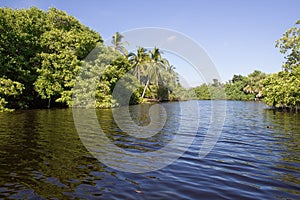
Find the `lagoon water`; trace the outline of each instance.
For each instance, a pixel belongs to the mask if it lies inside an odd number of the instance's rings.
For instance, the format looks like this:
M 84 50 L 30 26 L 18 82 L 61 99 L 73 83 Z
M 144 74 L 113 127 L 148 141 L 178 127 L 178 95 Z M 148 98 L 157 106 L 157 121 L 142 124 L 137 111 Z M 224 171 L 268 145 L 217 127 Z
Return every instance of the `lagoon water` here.
M 198 101 L 200 125 L 192 144 L 182 156 L 167 167 L 158 170 L 145 173 L 132 173 L 117 170 L 100 162 L 89 152 L 81 141 L 75 127 L 71 109 L 34 110 L 18 111 L 11 113 L 0 113 L 0 198 L 23 199 L 167 199 L 300 199 L 300 114 L 269 111 L 263 103 L 251 102 L 227 101 L 225 122 L 219 140 L 210 153 L 205 158 L 199 158 L 198 154 L 210 122 L 211 101 Z M 142 152 L 157 150 L 170 142 L 176 133 L 176 118 L 169 117 L 162 132 L 150 138 L 135 140 L 120 129 L 115 122 L 111 110 L 97 110 L 99 123 L 112 142 L 122 148 L 129 151 Z M 150 105 L 131 106 L 131 117 L 140 124 L 145 124 L 149 123 L 148 109 Z M 180 115 L 178 111 L 179 102 L 161 104 L 167 108 L 175 111 L 167 114 Z M 185 125 L 188 134 L 188 121 Z

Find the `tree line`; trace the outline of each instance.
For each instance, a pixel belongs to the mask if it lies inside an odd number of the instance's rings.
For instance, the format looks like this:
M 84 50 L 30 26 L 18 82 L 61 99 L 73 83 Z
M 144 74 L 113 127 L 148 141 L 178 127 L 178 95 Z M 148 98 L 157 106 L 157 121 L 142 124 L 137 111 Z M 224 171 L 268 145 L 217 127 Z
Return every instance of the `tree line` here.
M 285 56 L 285 62 L 280 72 L 272 74 L 266 74 L 257 70 L 247 76 L 237 75 L 225 83 L 221 83 L 216 78 L 209 83 L 187 90 L 180 85 L 178 76 L 173 65 L 163 56 L 163 52 L 159 48 L 149 49 L 139 46 L 135 52 L 127 52 L 122 35 L 117 32 L 112 38 L 112 46 L 105 46 L 100 34 L 83 25 L 75 18 L 62 11 L 54 8 L 45 11 L 34 8 L 16 10 L 8 8 L 0 8 L 0 110 L 24 109 L 33 108 L 67 107 L 73 105 L 72 96 L 75 92 L 79 98 L 84 99 L 88 96 L 95 96 L 94 106 L 98 108 L 104 108 L 122 105 L 122 97 L 114 97 L 112 93 L 116 85 L 125 74 L 128 79 L 123 86 L 126 92 L 131 93 L 130 104 L 136 104 L 145 101 L 165 101 L 194 98 L 201 99 L 254 100 L 262 100 L 268 105 L 276 108 L 293 109 L 299 109 L 300 105 L 300 20 L 277 41 L 276 45 Z M 90 90 L 89 86 L 96 81 L 96 87 L 94 91 Z M 90 106 L 89 102 L 81 102 L 81 106 Z M 76 81 L 79 82 L 79 86 L 74 88 Z M 75 78 L 81 73 L 80 79 Z
M 213 80 L 213 83 L 203 84 L 195 88 L 191 89 L 197 99 L 216 99 L 239 100 L 248 101 L 259 100 L 263 100 L 267 105 L 276 109 L 291 110 L 300 110 L 300 27 L 299 29 L 300 21 L 299 19 L 293 27 L 287 30 L 280 39 L 276 41 L 276 47 L 280 49 L 280 52 L 285 55 L 285 61 L 280 72 L 270 74 L 266 74 L 258 70 L 255 71 L 246 76 L 238 75 L 234 75 L 232 79 L 223 84 L 217 80 Z
M 125 73 L 135 70 L 132 75 L 138 79 L 138 90 L 134 92 L 131 100 L 132 104 L 140 102 L 147 98 L 158 101 L 175 100 L 180 97 L 183 90 L 178 81 L 178 77 L 173 67 L 157 47 L 150 51 L 140 46 L 136 52 L 127 52 L 121 34 L 117 33 L 113 36 L 112 46 L 105 46 L 100 34 L 81 24 L 78 20 L 64 12 L 54 8 L 45 11 L 34 8 L 15 10 L 8 8 L 0 8 L 0 110 L 55 107 L 64 107 L 72 105 L 72 96 L 77 75 L 82 71 L 84 65 L 90 65 L 90 72 L 83 72 L 91 78 L 84 81 L 97 81 L 97 86 L 95 94 L 96 100 L 95 106 L 99 108 L 110 107 L 120 105 L 111 94 L 116 83 Z M 91 62 L 84 59 L 91 53 L 95 56 Z M 92 77 L 97 74 L 101 74 L 101 77 Z M 89 91 L 85 91 L 89 96 Z
M 76 19 L 59 10 L 52 8 L 46 12 L 35 8 L 16 10 L 8 8 L 0 8 L 0 71 L 1 81 L 0 102 L 0 109 L 13 109 L 42 108 L 52 103 L 56 102 L 56 106 L 63 102 L 64 94 L 73 87 L 74 78 L 79 69 L 80 63 L 97 44 L 103 40 L 98 33 L 84 26 Z
M 263 87 L 264 101 L 269 105 L 279 109 L 300 110 L 300 20 L 298 20 L 293 27 L 287 30 L 280 39 L 276 41 L 276 47 L 279 48 L 281 53 L 285 55 L 285 61 L 282 67 L 282 71 L 270 75 L 263 81 L 264 89 Z
M 263 81 L 267 76 L 267 74 L 258 70 L 254 70 L 254 71 L 246 76 L 238 75 L 234 75 L 233 78 L 225 83 L 221 83 L 218 79 L 213 79 L 213 82 L 208 84 L 203 84 L 197 87 L 191 89 L 191 91 L 197 99 L 208 100 L 214 99 L 215 100 L 236 100 L 247 101 L 262 100 L 264 96 L 262 92 L 263 87 Z

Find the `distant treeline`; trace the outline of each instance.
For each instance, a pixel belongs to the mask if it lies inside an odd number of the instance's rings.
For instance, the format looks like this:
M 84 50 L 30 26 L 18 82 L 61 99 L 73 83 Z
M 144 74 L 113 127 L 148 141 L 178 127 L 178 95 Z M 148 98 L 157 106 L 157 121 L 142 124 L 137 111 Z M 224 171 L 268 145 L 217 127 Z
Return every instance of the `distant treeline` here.
M 225 83 L 221 83 L 216 78 L 210 83 L 187 90 L 180 85 L 178 75 L 167 59 L 162 56 L 163 52 L 157 48 L 150 50 L 140 47 L 134 52 L 127 52 L 122 35 L 117 32 L 113 37 L 111 46 L 105 46 L 100 34 L 83 25 L 75 18 L 62 11 L 51 7 L 47 12 L 34 7 L 29 9 L 16 10 L 8 8 L 0 8 L 0 111 L 6 110 L 36 108 L 64 107 L 73 106 L 72 96 L 75 92 L 80 99 L 91 96 L 95 96 L 95 102 L 82 102 L 79 106 L 102 108 L 112 107 L 122 105 L 122 97 L 113 97 L 112 93 L 119 80 L 126 74 L 129 79 L 123 86 L 126 93 L 132 93 L 129 104 L 136 104 L 146 100 L 153 101 L 165 101 L 194 98 L 203 99 L 255 100 L 264 100 L 266 104 L 276 108 L 297 109 L 300 105 L 300 31 L 299 26 L 300 20 L 277 41 L 276 45 L 285 56 L 286 60 L 281 71 L 277 73 L 268 75 L 257 70 L 247 76 L 237 75 Z M 95 92 L 87 88 L 96 81 Z M 88 61 L 84 59 L 93 51 L 93 59 Z M 74 88 L 76 77 L 80 87 Z M 82 76 L 78 79 L 80 72 Z
M 266 74 L 260 71 L 256 70 L 254 72 L 246 76 L 238 75 L 234 75 L 233 78 L 225 83 L 221 83 L 216 79 L 213 80 L 213 83 L 203 84 L 197 87 L 191 89 L 191 93 L 198 99 L 205 100 L 212 100 L 210 99 L 219 100 L 237 100 L 248 101 L 261 100 L 263 97 L 262 89 L 263 91 L 263 81 L 267 76 Z
M 294 26 L 285 32 L 281 38 L 276 41 L 276 47 L 280 49 L 280 52 L 285 55 L 285 61 L 280 72 L 268 75 L 260 71 L 256 70 L 247 76 L 234 75 L 232 79 L 224 84 L 215 79 L 212 84 L 204 84 L 190 90 L 195 93 L 197 99 L 216 99 L 239 100 L 263 100 L 268 105 L 276 109 L 293 110 L 300 110 L 300 27 L 299 29 L 300 21 L 299 19 Z

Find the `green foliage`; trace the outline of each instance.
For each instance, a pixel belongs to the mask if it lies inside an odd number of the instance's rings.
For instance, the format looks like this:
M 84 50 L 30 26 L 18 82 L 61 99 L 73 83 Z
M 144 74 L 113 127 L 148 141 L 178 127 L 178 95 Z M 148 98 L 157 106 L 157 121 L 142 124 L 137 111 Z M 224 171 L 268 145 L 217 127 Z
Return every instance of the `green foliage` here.
M 243 79 L 238 81 L 233 82 L 229 82 L 225 84 L 226 98 L 229 100 L 235 100 L 250 101 L 254 100 L 255 96 L 254 95 L 250 93 L 246 93 L 244 90 L 244 89 L 246 85 L 246 77 L 243 77 Z
M 69 98 L 70 90 L 74 83 L 74 78 L 79 69 L 80 62 L 95 46 L 99 42 L 103 42 L 99 34 L 82 25 L 79 21 L 63 12 L 53 8 L 46 12 L 35 8 L 17 10 L 13 10 L 9 8 L 1 8 L 0 11 L 0 74 L 12 80 L 20 83 L 24 86 L 23 95 L 18 98 L 11 98 L 9 104 L 14 105 L 18 108 L 24 108 L 41 107 L 52 99 L 55 101 L 64 103 Z
M 201 84 L 201 85 L 197 87 L 192 89 L 193 93 L 194 92 L 196 100 L 197 99 L 205 100 L 209 100 L 211 99 L 210 94 L 208 87 L 208 85 L 206 84 Z
M 266 76 L 266 74 L 260 71 L 256 70 L 254 72 L 249 74 L 248 76 L 236 75 L 233 76 L 232 80 L 231 80 L 224 84 L 220 83 L 217 79 L 213 79 L 211 84 L 203 84 L 191 90 L 195 93 L 196 99 L 210 100 L 211 99 L 219 99 L 236 100 L 251 101 L 261 97 L 262 91 L 262 81 Z
M 263 88 L 262 80 L 267 76 L 266 74 L 258 70 L 253 71 L 255 72 L 250 73 L 247 77 L 246 83 L 247 85 L 242 89 L 248 94 L 255 94 L 256 97 L 261 97 L 262 93 L 261 92 Z
M 226 98 L 225 96 L 224 85 L 220 83 L 219 82 L 217 79 L 214 79 L 212 84 L 201 84 L 201 85 L 197 87 L 192 89 L 192 90 L 196 97 L 196 99 L 207 100 L 222 100 Z
M 138 81 L 144 89 L 143 89 L 141 97 L 144 98 L 148 98 L 152 100 L 162 101 L 177 100 L 182 99 L 183 95 L 183 91 L 187 91 L 178 83 L 178 75 L 175 71 L 175 68 L 169 63 L 167 59 L 162 57 L 162 52 L 157 48 L 152 49 L 154 50 L 148 51 L 142 47 L 138 47 L 136 54 L 132 52 L 128 54 L 129 60 L 131 63 L 133 68 L 134 76 L 136 76 Z
M 267 75 L 264 73 L 258 70 L 254 70 L 254 71 L 246 76 L 238 75 L 234 75 L 231 81 L 230 81 L 225 84 L 226 98 L 229 100 L 237 100 L 250 101 L 257 100 L 263 98 L 262 92 L 263 86 L 262 82 L 263 80 Z
M 126 44 L 126 42 L 122 42 L 122 39 L 125 37 L 122 35 L 118 32 L 117 32 L 113 35 L 112 40 L 112 42 L 114 50 L 117 51 L 118 51 L 124 55 L 127 56 L 128 53 L 126 47 L 125 49 L 124 44 Z
M 15 98 L 21 94 L 22 94 L 23 86 L 21 83 L 13 81 L 10 79 L 8 79 L 3 77 L 1 78 L 0 79 L 0 112 L 3 111 L 8 111 L 12 109 L 9 109 L 14 107 L 15 106 L 11 104 L 7 105 L 9 103 L 5 100 L 7 99 L 10 99 L 11 97 Z
M 32 8 L 27 10 L 13 10 L 9 8 L 1 8 L 0 12 L 0 74 L 3 75 L 12 80 L 24 84 L 23 96 L 15 100 L 14 104 L 24 108 L 34 104 L 34 100 L 37 96 L 37 93 L 33 91 L 33 83 L 37 76 L 36 70 L 39 66 L 39 61 L 35 55 L 42 50 L 40 44 L 40 36 L 46 29 L 44 20 L 46 13 L 36 8 Z
M 283 69 L 288 71 L 292 71 L 297 68 L 299 68 L 300 62 L 300 27 L 299 29 L 300 24 L 300 20 L 298 20 L 295 25 L 295 26 L 286 31 L 280 39 L 276 41 L 276 47 L 278 47 L 279 48 L 281 53 L 285 55 L 286 62 L 282 65 Z
M 272 106 L 278 108 L 299 109 L 300 105 L 300 27 L 299 29 L 300 20 L 298 20 L 294 27 L 286 31 L 282 38 L 279 39 L 276 43 L 276 47 L 279 48 L 281 53 L 285 54 L 285 58 L 286 60 L 282 67 L 283 67 L 283 71 L 273 74 L 269 75 L 263 82 L 263 93 L 265 97 L 264 100 L 268 106 Z
M 113 60 L 117 57 L 116 52 L 112 52 L 109 48 L 105 48 L 102 44 L 99 44 L 91 53 L 87 59 L 83 64 L 83 66 L 79 74 L 81 75 L 77 79 L 77 84 L 75 88 L 74 87 L 71 93 L 75 95 L 77 102 L 72 102 L 72 98 L 66 103 L 70 106 L 83 107 L 110 107 L 112 103 L 112 99 L 111 97 L 109 84 L 110 80 L 103 75 L 110 69 L 105 70 L 112 64 Z M 86 99 L 98 99 L 94 102 L 86 102 Z
M 285 56 L 286 61 L 281 72 L 269 75 L 257 70 L 247 76 L 234 75 L 232 79 L 224 84 L 215 79 L 209 84 L 203 84 L 188 91 L 179 84 L 178 77 L 174 67 L 162 56 L 162 52 L 157 48 L 150 50 L 140 47 L 134 52 L 128 53 L 124 45 L 127 43 L 122 41 L 123 37 L 118 31 L 112 38 L 113 47 L 104 47 L 102 39 L 98 33 L 81 24 L 78 20 L 62 11 L 52 8 L 47 11 L 43 11 L 35 8 L 16 10 L 8 8 L 0 8 L 0 111 L 18 108 L 38 108 L 53 104 L 58 105 L 77 106 L 103 108 L 124 105 L 123 94 L 133 94 L 130 98 L 130 104 L 140 103 L 144 97 L 160 101 L 166 101 L 192 98 L 204 99 L 254 100 L 263 98 L 268 105 L 276 107 L 295 108 L 300 108 L 300 20 L 277 41 L 276 45 Z M 123 91 L 113 97 L 112 94 L 117 84 L 122 86 Z M 86 102 L 87 97 L 93 97 L 96 102 Z M 72 102 L 72 95 L 76 95 L 78 102 Z M 74 89 L 76 78 L 80 71 L 81 74 Z
M 117 106 L 122 105 L 122 94 L 113 99 L 112 93 L 117 83 L 132 67 L 129 61 L 123 56 L 118 52 L 111 48 L 105 46 L 100 43 L 91 53 L 84 63 L 83 62 L 83 67 L 77 80 L 77 85 L 72 91 L 76 98 L 76 102 L 67 101 L 68 106 L 85 107 L 108 108 Z M 139 103 L 140 99 L 140 93 L 133 90 L 133 85 L 139 83 L 135 83 L 129 78 L 122 83 L 124 87 L 124 92 L 129 93 L 133 93 L 130 103 L 133 104 Z M 86 99 L 95 100 L 92 102 L 86 102 Z
M 266 74 L 258 70 L 254 70 L 254 71 L 246 76 L 238 75 L 234 75 L 231 81 L 227 82 L 225 86 L 226 96 L 228 100 L 236 100 L 251 101 L 253 100 L 262 98 L 262 90 L 263 88 L 262 81 L 266 76 Z
M 13 10 L 9 8 L 0 8 L 0 74 L 6 77 L 1 79 L 2 88 L 0 92 L 1 111 L 5 108 L 37 108 L 55 105 L 66 106 L 72 106 L 72 96 L 74 92 L 81 97 L 74 105 L 87 107 L 94 106 L 98 108 L 117 106 L 123 104 L 121 95 L 113 99 L 112 93 L 118 81 L 127 73 L 127 81 L 123 82 L 125 92 L 132 93 L 130 104 L 140 103 L 143 88 L 147 88 L 147 96 L 163 100 L 175 99 L 178 86 L 177 75 L 167 60 L 162 58 L 160 50 L 156 48 L 150 52 L 140 46 L 136 56 L 134 53 L 128 54 L 123 44 L 127 43 L 122 41 L 123 36 L 117 32 L 113 37 L 113 48 L 103 46 L 100 35 L 81 24 L 78 20 L 62 11 L 52 8 L 45 12 L 36 8 Z M 73 89 L 78 73 L 84 71 L 79 79 L 79 84 Z M 95 98 L 95 102 L 79 102 L 91 96 Z M 134 76 L 138 76 L 138 81 L 133 81 Z M 90 87 L 95 83 L 95 88 Z M 131 76 L 131 69 L 134 69 Z
M 297 69 L 292 72 L 284 71 L 270 75 L 263 81 L 264 87 L 263 93 L 265 97 L 264 100 L 267 105 L 279 108 L 289 108 L 293 109 L 299 107 L 300 103 L 300 76 L 299 69 Z
M 74 17 L 69 16 L 65 13 L 53 8 L 49 10 L 49 11 L 46 19 L 50 27 L 49 31 L 43 33 L 41 37 L 41 45 L 44 50 L 38 55 L 41 61 L 41 66 L 37 71 L 39 75 L 34 83 L 35 89 L 43 99 L 49 99 L 54 98 L 55 101 L 63 103 L 71 99 L 70 93 L 71 89 L 74 85 L 75 78 L 80 68 L 81 60 L 85 58 L 98 42 L 102 41 L 99 35 L 80 24 Z
M 140 83 L 141 83 L 141 76 L 145 71 L 147 64 L 147 63 L 149 60 L 150 59 L 146 49 L 142 47 L 138 47 L 137 52 L 136 54 L 132 52 L 128 54 L 128 58 L 132 65 L 134 70 L 134 74 L 137 78 Z

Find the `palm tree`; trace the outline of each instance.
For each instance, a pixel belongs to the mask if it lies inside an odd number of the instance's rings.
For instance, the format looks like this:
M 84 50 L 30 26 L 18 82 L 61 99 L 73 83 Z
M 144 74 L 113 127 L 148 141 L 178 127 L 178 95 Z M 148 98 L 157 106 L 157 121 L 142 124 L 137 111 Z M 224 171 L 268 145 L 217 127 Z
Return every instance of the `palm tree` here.
M 128 56 L 126 55 L 128 55 L 128 51 L 126 49 L 123 45 L 126 44 L 128 44 L 128 42 L 122 42 L 122 39 L 125 37 L 122 35 L 118 32 L 117 32 L 113 35 L 112 40 L 112 42 L 114 50 L 117 51 L 118 51 L 124 55 Z
M 174 72 L 175 68 L 174 66 L 170 64 L 168 60 L 164 58 L 163 61 L 165 69 L 161 72 L 162 82 L 161 81 L 162 85 L 160 87 L 160 95 L 162 95 L 162 98 L 167 99 L 169 99 L 170 95 L 171 94 L 176 91 L 176 89 L 178 86 L 178 75 L 175 71 Z
M 174 70 L 175 70 L 175 67 L 169 63 L 170 62 L 166 59 L 163 59 L 163 60 L 165 67 L 166 70 L 165 71 L 164 78 L 164 82 L 171 84 L 172 87 L 177 85 L 178 75 Z
M 164 63 L 163 59 L 162 58 L 161 53 L 159 49 L 155 47 L 151 52 L 150 50 L 150 56 L 149 65 L 148 65 L 146 70 L 147 76 L 147 81 L 142 94 L 142 98 L 143 98 L 150 82 L 150 78 L 154 83 L 155 85 L 159 85 L 159 81 L 162 81 L 161 74 L 160 76 L 161 70 L 165 70 Z
M 256 70 L 253 70 L 255 71 L 248 75 L 247 79 L 247 84 L 244 88 L 243 90 L 247 93 L 260 93 L 262 91 L 263 87 L 262 81 L 267 75 L 264 73 L 260 71 Z
M 142 47 L 138 47 L 137 52 L 137 54 L 133 53 L 131 53 L 128 55 L 129 59 L 133 66 L 134 70 L 134 73 L 137 77 L 140 84 L 141 82 L 141 72 L 142 74 L 145 70 L 146 68 L 146 63 L 147 63 L 149 59 L 149 54 L 148 56 L 147 51 L 146 49 Z

